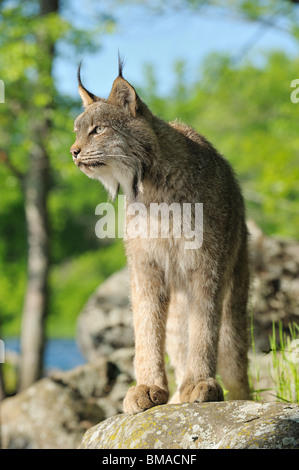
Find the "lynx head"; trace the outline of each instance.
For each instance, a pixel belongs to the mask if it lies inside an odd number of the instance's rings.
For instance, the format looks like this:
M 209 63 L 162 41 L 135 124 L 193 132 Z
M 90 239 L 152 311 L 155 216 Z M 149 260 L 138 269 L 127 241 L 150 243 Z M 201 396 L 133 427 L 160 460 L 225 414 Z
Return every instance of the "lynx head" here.
M 76 139 L 70 150 L 76 165 L 87 175 L 92 178 L 99 179 L 109 192 L 111 197 L 115 198 L 121 185 L 124 192 L 130 199 L 135 199 L 141 187 L 144 176 L 151 163 L 155 148 L 157 144 L 157 140 L 151 124 L 153 116 L 147 107 L 138 96 L 135 90 L 122 76 L 123 63 L 119 59 L 119 74 L 114 82 L 108 99 L 100 98 L 91 93 L 83 86 L 80 75 L 80 65 L 78 71 L 79 93 L 82 99 L 85 111 L 76 118 L 74 128 Z

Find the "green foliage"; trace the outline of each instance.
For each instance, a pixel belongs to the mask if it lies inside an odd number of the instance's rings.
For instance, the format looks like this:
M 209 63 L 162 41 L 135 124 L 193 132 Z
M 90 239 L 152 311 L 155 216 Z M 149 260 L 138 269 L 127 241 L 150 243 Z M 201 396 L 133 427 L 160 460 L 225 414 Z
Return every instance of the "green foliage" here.
M 269 354 L 270 358 L 268 369 L 269 376 L 272 380 L 271 388 L 263 389 L 258 388 L 261 379 L 260 372 L 261 359 L 258 358 L 255 352 L 254 336 L 252 331 L 252 340 L 253 360 L 251 366 L 252 370 L 250 374 L 251 385 L 254 399 L 258 401 L 262 399 L 261 392 L 266 392 L 273 397 L 276 401 L 291 402 L 299 402 L 299 326 L 295 323 L 289 324 L 287 330 L 284 329 L 281 320 L 277 323 L 273 322 L 272 329 L 272 334 L 269 338 L 269 350 L 264 353 Z M 255 388 L 252 383 L 256 384 Z
M 299 326 L 295 323 L 289 325 L 289 332 L 288 336 L 283 330 L 283 327 L 281 321 L 276 325 L 273 321 L 273 328 L 272 335 L 270 338 L 270 351 L 272 359 L 272 365 L 270 369 L 270 373 L 275 384 L 275 391 L 277 401 L 295 402 L 299 402 Z
M 1 364 L 2 368 L 3 377 L 4 377 L 5 392 L 5 396 L 15 395 L 17 389 L 18 375 L 18 369 L 16 364 L 11 362 L 9 357 L 9 359 L 3 364 Z

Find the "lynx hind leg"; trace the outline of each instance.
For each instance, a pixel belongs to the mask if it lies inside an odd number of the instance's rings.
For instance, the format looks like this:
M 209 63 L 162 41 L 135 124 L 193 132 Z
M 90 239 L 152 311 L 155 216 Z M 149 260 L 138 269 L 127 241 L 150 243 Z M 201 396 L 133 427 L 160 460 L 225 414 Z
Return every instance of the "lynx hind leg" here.
M 250 390 L 248 378 L 248 343 L 247 307 L 249 284 L 249 273 L 246 255 L 243 251 L 243 257 L 239 256 L 233 275 L 230 280 L 224 299 L 218 351 L 218 369 L 225 388 L 229 391 L 228 399 L 235 400 L 245 400 L 250 399 Z
M 180 394 L 179 389 L 181 385 L 186 367 L 188 344 L 188 338 L 187 301 L 184 292 L 174 292 L 172 293 L 168 312 L 167 328 L 166 343 L 166 350 L 170 360 L 170 364 L 174 371 L 176 388 L 177 389 L 169 401 L 171 403 L 180 403 Z

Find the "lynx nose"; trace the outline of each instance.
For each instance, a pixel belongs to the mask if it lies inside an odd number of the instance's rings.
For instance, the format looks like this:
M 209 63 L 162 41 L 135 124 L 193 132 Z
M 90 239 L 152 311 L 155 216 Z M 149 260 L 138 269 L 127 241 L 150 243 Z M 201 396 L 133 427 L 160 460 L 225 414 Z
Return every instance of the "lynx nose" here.
M 79 148 L 75 148 L 71 147 L 70 150 L 70 151 L 72 154 L 73 158 L 77 158 L 78 154 L 79 156 L 80 150 Z

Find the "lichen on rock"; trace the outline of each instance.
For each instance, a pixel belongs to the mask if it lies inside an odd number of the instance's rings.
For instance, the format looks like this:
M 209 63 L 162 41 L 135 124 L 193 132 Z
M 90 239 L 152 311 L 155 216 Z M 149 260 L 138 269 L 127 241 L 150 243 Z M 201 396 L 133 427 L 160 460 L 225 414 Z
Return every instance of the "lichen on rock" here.
M 122 414 L 112 417 L 89 429 L 85 434 L 79 448 L 85 449 L 214 449 L 263 448 L 267 449 L 282 448 L 299 448 L 299 404 L 271 403 L 263 403 L 248 401 L 228 401 L 226 402 L 213 402 L 197 404 L 178 404 L 157 406 L 146 411 L 135 415 Z

